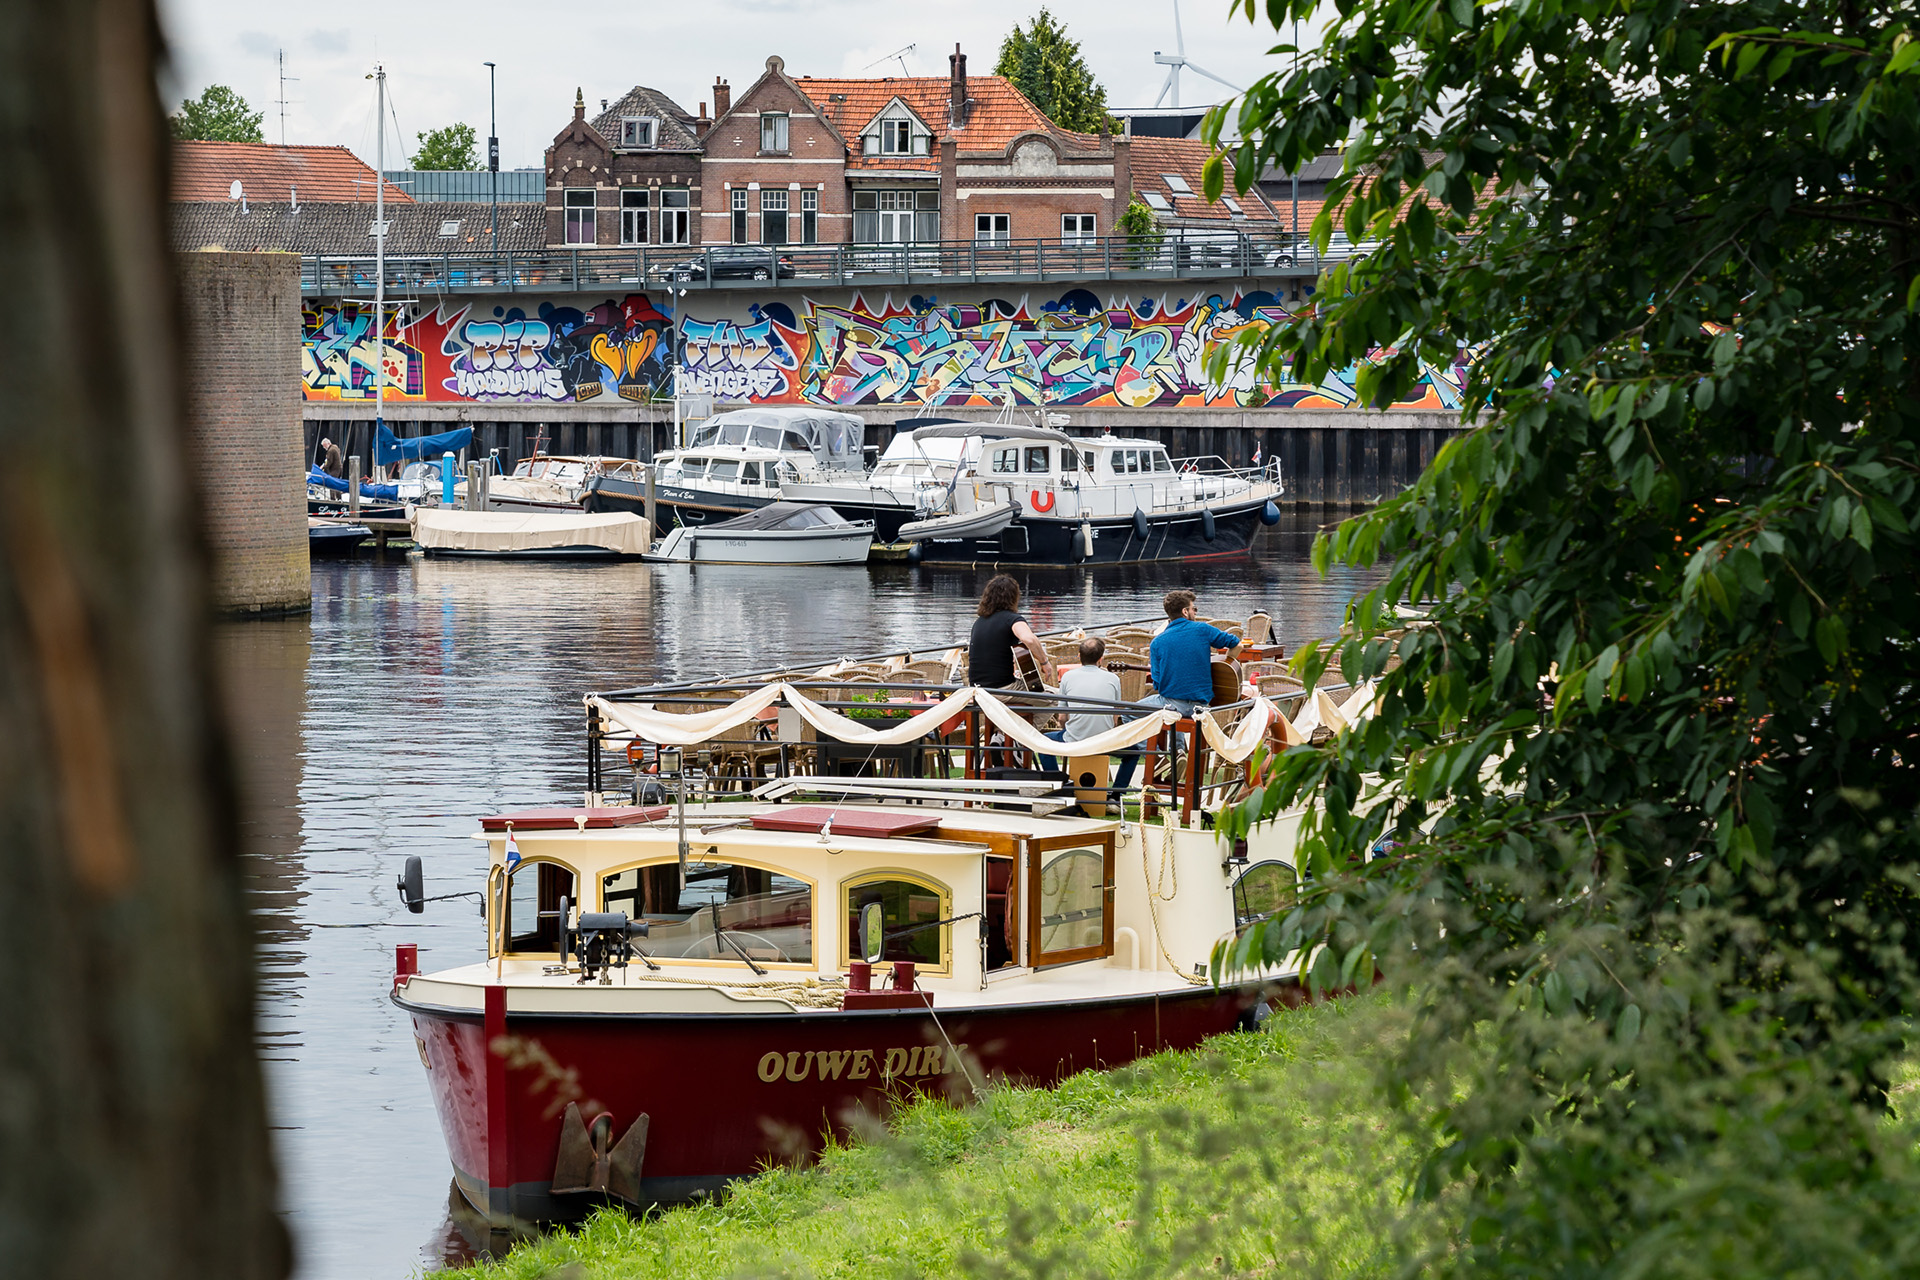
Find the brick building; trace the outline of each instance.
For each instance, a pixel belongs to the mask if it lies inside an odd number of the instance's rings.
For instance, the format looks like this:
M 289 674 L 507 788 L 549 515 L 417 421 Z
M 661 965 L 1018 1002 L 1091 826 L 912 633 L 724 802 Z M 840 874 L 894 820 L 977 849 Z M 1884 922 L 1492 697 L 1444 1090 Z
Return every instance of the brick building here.
M 695 245 L 701 242 L 701 143 L 695 119 L 665 94 L 637 85 L 588 123 L 584 97 L 577 92 L 573 118 L 545 153 L 548 247 Z
M 852 238 L 846 167 L 849 141 L 816 101 L 785 73 L 783 59 L 769 56 L 763 74 L 734 102 L 728 82 L 717 78 L 713 88 L 714 118 L 704 134 L 702 230 L 707 243 L 800 244 L 844 244 Z

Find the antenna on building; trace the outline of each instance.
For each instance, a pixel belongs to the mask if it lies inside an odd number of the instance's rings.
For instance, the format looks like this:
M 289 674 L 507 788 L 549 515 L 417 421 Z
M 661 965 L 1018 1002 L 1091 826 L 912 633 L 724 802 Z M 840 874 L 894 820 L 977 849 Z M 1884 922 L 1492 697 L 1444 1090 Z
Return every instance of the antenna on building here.
M 1178 0 L 1173 0 L 1173 9 L 1176 34 L 1176 55 L 1167 55 L 1155 50 L 1154 59 L 1156 64 L 1170 67 L 1169 75 L 1154 105 L 1158 108 L 1171 93 L 1173 107 L 1180 107 L 1179 77 L 1183 67 L 1197 74 L 1212 80 L 1238 93 L 1245 93 L 1243 89 L 1191 62 L 1184 56 L 1184 38 L 1180 22 Z
M 905 55 L 915 52 L 917 48 L 917 42 L 903 47 L 867 65 L 863 70 L 870 69 L 883 64 L 888 61 L 897 59 L 901 65 L 903 76 L 911 78 L 911 73 L 905 61 Z
M 286 118 L 288 105 L 297 103 L 301 100 L 291 100 L 286 97 L 286 86 L 289 82 L 298 83 L 300 78 L 286 76 L 284 49 L 277 51 L 277 58 L 279 77 L 279 97 L 274 101 L 279 108 L 280 126 L 280 145 L 286 145 Z
M 230 183 L 229 194 L 230 199 L 240 201 L 243 215 L 249 213 L 242 183 L 239 179 L 235 179 Z

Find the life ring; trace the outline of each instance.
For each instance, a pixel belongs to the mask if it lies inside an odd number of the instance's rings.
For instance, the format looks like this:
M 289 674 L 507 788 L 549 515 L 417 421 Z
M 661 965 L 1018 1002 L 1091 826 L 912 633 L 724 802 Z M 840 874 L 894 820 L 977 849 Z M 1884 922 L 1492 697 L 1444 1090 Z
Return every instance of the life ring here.
M 1055 504 L 1055 494 L 1051 491 L 1042 492 L 1036 489 L 1031 491 L 1030 496 L 1031 505 L 1036 512 L 1043 513 L 1051 511 Z

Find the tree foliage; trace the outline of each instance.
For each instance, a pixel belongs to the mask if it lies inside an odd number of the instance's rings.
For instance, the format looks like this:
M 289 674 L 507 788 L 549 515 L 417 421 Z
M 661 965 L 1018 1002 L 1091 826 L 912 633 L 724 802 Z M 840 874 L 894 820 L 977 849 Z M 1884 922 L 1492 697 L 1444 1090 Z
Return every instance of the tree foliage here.
M 1907 943 L 1920 917 L 1917 487 L 1920 472 L 1920 59 L 1913 0 L 1865 6 L 1846 0 L 1561 0 L 1541 5 L 1351 0 L 1299 65 L 1262 78 L 1235 107 L 1243 141 L 1208 168 L 1208 196 L 1346 141 L 1346 164 L 1312 230 L 1323 251 L 1336 225 L 1379 250 L 1329 272 L 1308 315 L 1245 340 L 1272 372 L 1310 381 L 1357 364 L 1362 396 L 1382 407 L 1411 388 L 1421 359 L 1446 365 L 1470 348 L 1469 424 L 1410 490 L 1317 543 L 1316 561 L 1391 562 L 1382 585 L 1354 603 L 1347 637 L 1298 657 L 1305 676 L 1380 680 L 1378 714 L 1323 748 L 1288 751 L 1262 792 L 1224 817 L 1228 833 L 1305 804 L 1300 851 L 1316 887 L 1217 959 L 1224 968 L 1309 947 L 1315 979 L 1332 986 L 1380 971 L 1411 986 L 1427 1028 L 1397 1065 L 1399 1087 L 1431 1106 L 1424 1196 L 1459 1196 L 1460 1239 L 1439 1270 L 1629 1266 L 1652 1232 L 1686 1232 L 1729 1212 L 1770 1228 L 1779 1198 L 1687 1202 L 1679 1187 L 1752 1188 L 1757 1134 L 1774 1122 L 1806 1147 L 1769 1170 L 1805 1193 L 1871 1201 L 1885 1169 L 1867 1142 L 1916 987 Z M 1280 30 L 1313 14 L 1306 0 L 1274 0 L 1265 14 Z M 1450 1079 L 1465 1041 L 1485 1046 L 1484 1066 Z M 1744 1154 L 1715 1174 L 1700 1163 L 1708 1152 Z
M 215 141 L 260 143 L 264 141 L 261 129 L 264 112 L 253 112 L 244 98 L 227 86 L 216 84 L 207 87 L 198 99 L 183 100 L 178 111 L 168 118 L 174 137 L 180 140 Z
M 1002 43 L 994 74 L 1007 78 L 1048 117 L 1065 129 L 1093 133 L 1111 125 L 1106 110 L 1106 92 L 1082 58 L 1078 41 L 1069 38 L 1065 29 L 1044 6 L 1024 29 L 1017 23 Z
M 468 171 L 479 169 L 476 132 L 473 126 L 463 123 L 455 123 L 447 126 L 417 135 L 419 146 L 413 157 L 412 166 L 413 170 Z

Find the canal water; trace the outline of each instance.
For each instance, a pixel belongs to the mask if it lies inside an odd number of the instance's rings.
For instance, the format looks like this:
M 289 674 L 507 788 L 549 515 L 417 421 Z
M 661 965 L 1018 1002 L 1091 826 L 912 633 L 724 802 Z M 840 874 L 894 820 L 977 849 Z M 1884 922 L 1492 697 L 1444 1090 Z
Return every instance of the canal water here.
M 905 647 L 943 648 L 966 632 L 988 572 L 901 566 L 805 569 L 448 562 L 399 557 L 314 565 L 311 617 L 231 624 L 221 637 L 247 803 L 245 821 L 261 949 L 260 1045 L 266 1062 L 283 1202 L 295 1238 L 300 1280 L 403 1277 L 470 1256 L 449 1208 L 450 1170 L 410 1030 L 387 998 L 396 942 L 418 942 L 426 970 L 478 960 L 485 945 L 473 898 L 434 902 L 418 917 L 399 907 L 393 884 L 407 854 L 422 855 L 430 895 L 478 889 L 484 872 L 485 847 L 468 838 L 487 812 L 577 801 L 585 783 L 584 692 Z M 1338 569 L 1323 581 L 1307 563 L 1312 528 L 1291 520 L 1260 538 L 1252 561 L 1024 573 L 1024 610 L 1040 629 L 1156 615 L 1166 589 L 1194 588 L 1203 616 L 1241 618 L 1264 607 L 1287 646 L 1338 631 L 1344 606 L 1374 575 Z

